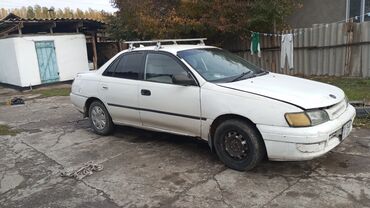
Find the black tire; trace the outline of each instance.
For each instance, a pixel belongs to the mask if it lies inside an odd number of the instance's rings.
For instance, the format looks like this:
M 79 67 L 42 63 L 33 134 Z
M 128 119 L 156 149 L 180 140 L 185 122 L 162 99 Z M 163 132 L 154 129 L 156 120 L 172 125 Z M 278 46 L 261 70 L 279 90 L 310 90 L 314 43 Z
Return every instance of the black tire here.
M 108 111 L 107 110 L 102 102 L 98 101 L 93 101 L 90 106 L 89 109 L 89 120 L 92 127 L 95 133 L 101 135 L 108 135 L 112 133 L 114 129 L 114 125 Z M 105 120 L 105 125 L 99 125 L 95 122 L 94 121 L 93 110 L 100 109 L 104 112 L 104 115 L 101 115 L 101 118 Z
M 233 119 L 231 120 L 227 120 L 221 123 L 216 129 L 214 136 L 214 146 L 217 154 L 220 160 L 228 167 L 239 171 L 243 171 L 250 170 L 257 166 L 262 159 L 264 158 L 265 154 L 265 147 L 262 139 L 260 135 L 255 128 L 242 120 Z

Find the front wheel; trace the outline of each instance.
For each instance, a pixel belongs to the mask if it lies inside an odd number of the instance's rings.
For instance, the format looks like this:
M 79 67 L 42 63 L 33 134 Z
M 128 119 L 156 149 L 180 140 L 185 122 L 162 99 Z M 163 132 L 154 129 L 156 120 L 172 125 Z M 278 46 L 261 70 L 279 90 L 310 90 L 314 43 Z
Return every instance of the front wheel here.
M 264 144 L 260 135 L 254 127 L 241 120 L 235 120 L 229 120 L 225 121 L 219 125 L 216 129 L 214 136 L 214 144 L 216 152 L 221 161 L 227 166 L 233 169 L 241 171 L 250 170 L 254 168 L 263 158 L 265 154 L 265 149 Z
M 113 131 L 114 125 L 110 116 L 108 112 L 103 103 L 102 103 L 98 101 L 95 101 L 90 105 L 89 110 L 89 119 L 92 126 L 94 130 L 94 132 L 100 135 L 107 135 L 109 134 Z

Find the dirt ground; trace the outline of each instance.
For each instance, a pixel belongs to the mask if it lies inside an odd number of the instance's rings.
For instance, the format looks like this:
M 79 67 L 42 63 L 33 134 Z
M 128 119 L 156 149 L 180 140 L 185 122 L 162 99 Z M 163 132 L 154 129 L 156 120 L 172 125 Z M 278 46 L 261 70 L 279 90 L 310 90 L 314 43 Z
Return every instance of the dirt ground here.
M 255 170 L 247 172 L 239 172 L 226 168 L 209 149 L 206 142 L 191 138 L 147 131 L 126 127 L 118 127 L 112 136 L 104 137 L 94 134 L 88 122 L 74 108 L 67 97 L 51 97 L 27 101 L 26 105 L 14 106 L 0 106 L 0 124 L 7 125 L 20 132 L 15 136 L 0 136 L 0 207 L 370 207 L 370 129 L 355 129 L 348 139 L 332 152 L 316 160 L 304 162 L 273 162 L 265 161 Z M 88 161 L 94 161 L 102 165 L 104 169 L 79 181 L 72 178 L 61 177 L 60 172 L 65 168 L 76 168 Z

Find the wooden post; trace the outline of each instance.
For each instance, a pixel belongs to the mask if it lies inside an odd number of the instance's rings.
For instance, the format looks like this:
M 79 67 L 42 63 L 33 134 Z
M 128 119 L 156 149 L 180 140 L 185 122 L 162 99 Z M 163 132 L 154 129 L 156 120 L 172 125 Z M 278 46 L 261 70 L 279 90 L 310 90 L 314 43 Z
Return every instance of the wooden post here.
M 118 52 L 122 51 L 121 45 L 119 41 L 116 41 L 117 49 L 118 47 Z
M 53 33 L 53 28 L 56 27 L 56 23 L 54 22 L 52 22 L 49 26 L 49 30 L 52 35 Z
M 82 22 L 78 22 L 75 26 L 76 26 L 76 33 L 80 33 L 80 29 L 79 28 L 83 27 L 83 23 Z
M 18 34 L 21 35 L 22 35 L 23 22 L 22 22 L 18 24 Z
M 92 40 L 93 56 L 93 60 L 94 68 L 96 71 L 97 67 L 97 56 L 96 41 L 96 33 L 92 33 Z

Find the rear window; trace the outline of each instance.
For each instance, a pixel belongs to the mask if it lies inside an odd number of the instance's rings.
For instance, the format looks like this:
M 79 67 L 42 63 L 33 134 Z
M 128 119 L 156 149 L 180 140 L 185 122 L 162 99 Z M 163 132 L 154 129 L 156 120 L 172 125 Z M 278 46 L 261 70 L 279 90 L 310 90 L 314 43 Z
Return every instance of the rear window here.
M 134 53 L 130 53 L 124 54 L 116 59 L 106 70 L 103 74 L 105 76 L 110 76 L 119 78 L 132 79 L 137 80 L 142 78 L 143 70 L 143 65 L 144 53 L 140 52 L 132 52 Z
M 113 76 L 115 70 L 119 62 L 120 57 L 119 57 L 115 59 L 108 67 L 104 72 L 103 75 L 106 76 Z

